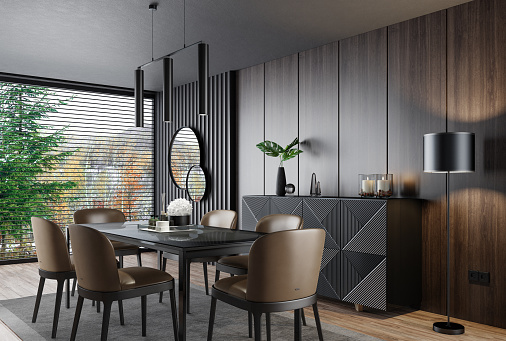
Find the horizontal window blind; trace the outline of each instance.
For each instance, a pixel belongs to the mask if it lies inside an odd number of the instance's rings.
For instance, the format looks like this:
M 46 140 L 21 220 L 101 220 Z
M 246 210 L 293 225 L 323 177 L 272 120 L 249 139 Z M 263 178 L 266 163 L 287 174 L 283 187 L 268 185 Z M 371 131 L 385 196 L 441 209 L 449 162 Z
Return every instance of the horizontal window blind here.
M 30 216 L 37 216 L 51 220 L 63 227 L 73 222 L 73 213 L 79 209 L 99 207 L 115 208 L 121 210 L 129 220 L 147 219 L 153 214 L 154 170 L 153 148 L 154 144 L 153 125 L 154 99 L 145 97 L 144 104 L 145 119 L 144 128 L 135 128 L 134 98 L 130 96 L 4 82 L 0 83 L 0 260 L 34 257 L 35 251 L 30 223 Z

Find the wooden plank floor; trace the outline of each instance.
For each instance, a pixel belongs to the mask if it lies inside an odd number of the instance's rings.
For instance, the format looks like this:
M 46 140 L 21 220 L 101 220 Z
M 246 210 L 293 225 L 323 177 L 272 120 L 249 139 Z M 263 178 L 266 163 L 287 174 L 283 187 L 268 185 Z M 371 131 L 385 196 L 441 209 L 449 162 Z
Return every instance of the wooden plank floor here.
M 458 336 L 453 336 L 438 334 L 432 331 L 432 322 L 445 321 L 443 316 L 419 310 L 412 310 L 401 308 L 389 312 L 373 311 L 355 312 L 353 305 L 321 299 L 318 302 L 321 321 L 386 340 L 418 341 L 422 340 L 427 341 L 461 340 L 465 341 L 478 340 L 506 340 L 506 330 L 476 323 L 455 319 L 451 321 L 462 323 L 466 328 L 466 334 Z M 0 266 L 0 300 L 32 296 L 36 294 L 39 279 L 37 262 L 21 264 L 5 265 Z M 191 264 L 191 280 L 193 284 L 204 286 L 203 269 L 200 263 Z M 143 266 L 156 267 L 156 253 L 142 253 Z M 173 276 L 177 278 L 178 272 L 177 262 L 167 260 L 167 271 Z M 56 281 L 47 280 L 43 293 L 56 292 Z M 125 260 L 125 266 L 137 266 L 136 256 L 127 256 Z M 215 270 L 214 266 L 208 266 L 209 283 L 213 283 Z M 313 317 L 311 309 L 305 309 L 306 316 Z

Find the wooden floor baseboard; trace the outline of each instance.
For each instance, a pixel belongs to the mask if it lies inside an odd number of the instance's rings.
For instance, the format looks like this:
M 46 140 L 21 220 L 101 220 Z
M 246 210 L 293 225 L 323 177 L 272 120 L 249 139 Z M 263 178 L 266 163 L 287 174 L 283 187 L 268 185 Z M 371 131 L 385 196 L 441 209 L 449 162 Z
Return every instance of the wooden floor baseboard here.
M 432 330 L 432 323 L 447 320 L 443 316 L 420 310 L 415 310 L 402 307 L 397 307 L 387 312 L 370 309 L 364 306 L 363 311 L 356 311 L 353 304 L 324 299 L 319 299 L 318 304 L 320 317 L 323 322 L 389 341 L 410 341 L 469 340 L 506 340 L 506 329 L 502 329 L 472 322 L 455 319 L 451 320 L 463 324 L 466 329 L 465 334 L 457 336 L 438 334 Z M 10 299 L 36 295 L 39 279 L 37 263 L 27 263 L 23 264 L 0 265 L 0 300 Z M 191 283 L 204 287 L 203 267 L 201 263 L 191 263 Z M 142 253 L 143 265 L 156 268 L 156 252 Z M 178 262 L 167 260 L 167 270 L 172 276 L 177 278 L 178 270 Z M 56 281 L 47 280 L 43 293 L 56 292 Z M 136 256 L 125 256 L 125 267 L 137 266 Z M 213 283 L 215 274 L 214 266 L 208 265 L 208 271 L 209 283 Z M 305 309 L 306 316 L 313 318 L 312 309 Z

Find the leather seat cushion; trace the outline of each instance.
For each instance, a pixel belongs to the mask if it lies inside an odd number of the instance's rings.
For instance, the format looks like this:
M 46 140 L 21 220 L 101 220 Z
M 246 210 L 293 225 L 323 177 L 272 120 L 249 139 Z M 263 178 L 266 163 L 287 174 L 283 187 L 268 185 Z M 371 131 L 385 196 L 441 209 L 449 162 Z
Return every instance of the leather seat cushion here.
M 241 255 L 237 256 L 232 256 L 221 258 L 218 262 L 218 263 L 225 265 L 234 267 L 242 269 L 248 269 L 248 262 L 249 256 L 247 255 Z
M 133 249 L 138 249 L 138 247 L 137 246 L 125 243 L 116 241 L 111 241 L 112 244 L 115 250 Z
M 169 274 L 163 271 L 147 267 L 132 267 L 126 268 L 118 269 L 119 278 L 120 282 L 121 290 L 126 290 L 131 289 L 157 284 L 164 282 L 168 282 L 173 281 L 173 277 Z
M 236 276 L 224 278 L 220 280 L 213 285 L 215 289 L 216 289 L 231 295 L 242 299 L 246 299 L 247 285 L 247 275 L 239 275 L 241 276 Z

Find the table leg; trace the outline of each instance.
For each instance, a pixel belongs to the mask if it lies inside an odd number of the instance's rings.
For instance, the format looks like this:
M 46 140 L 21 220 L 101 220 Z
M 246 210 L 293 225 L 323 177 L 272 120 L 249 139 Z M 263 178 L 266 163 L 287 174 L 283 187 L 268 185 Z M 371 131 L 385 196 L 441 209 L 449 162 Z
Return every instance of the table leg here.
M 179 254 L 179 266 L 178 295 L 179 304 L 178 308 L 179 326 L 178 330 L 179 334 L 179 341 L 186 341 L 186 326 L 187 304 L 187 293 L 189 289 L 188 284 L 186 279 L 188 275 L 188 262 L 181 251 Z

